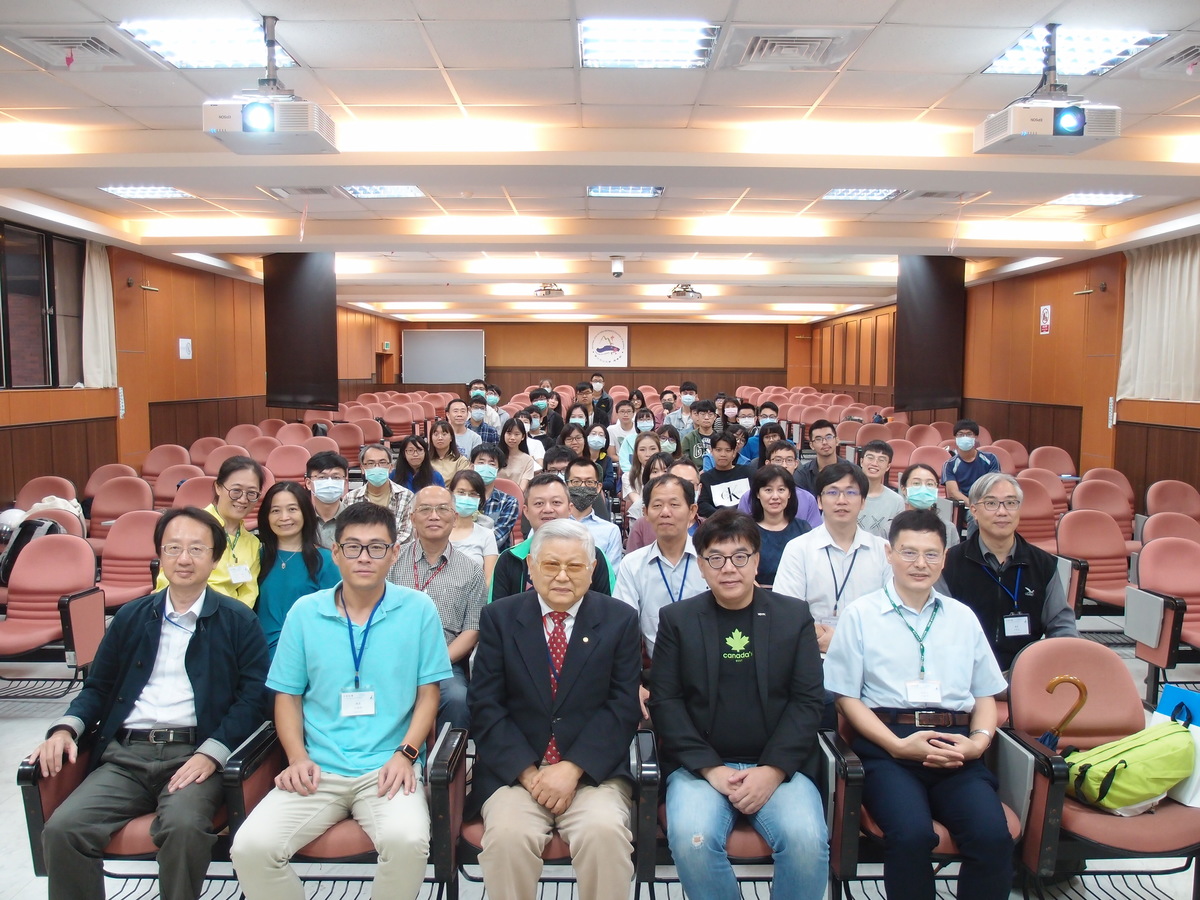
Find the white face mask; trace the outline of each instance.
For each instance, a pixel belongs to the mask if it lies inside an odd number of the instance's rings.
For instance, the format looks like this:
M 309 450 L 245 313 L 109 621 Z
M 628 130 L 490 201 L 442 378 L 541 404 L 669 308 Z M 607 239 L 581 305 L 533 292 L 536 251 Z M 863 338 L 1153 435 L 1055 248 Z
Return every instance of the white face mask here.
M 751 416 L 738 417 L 738 424 L 747 429 L 753 428 L 755 424 L 755 418 Z
M 594 392 L 598 394 L 602 392 L 604 388 L 604 382 L 593 381 L 591 384 Z

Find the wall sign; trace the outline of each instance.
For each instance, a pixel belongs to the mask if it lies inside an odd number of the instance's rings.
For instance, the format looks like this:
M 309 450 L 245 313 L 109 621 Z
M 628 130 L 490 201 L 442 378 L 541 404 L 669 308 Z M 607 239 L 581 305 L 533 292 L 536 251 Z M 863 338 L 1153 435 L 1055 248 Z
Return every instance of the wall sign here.
M 1040 335 L 1049 335 L 1051 332 L 1051 305 L 1044 305 L 1040 307 Z
M 628 367 L 628 326 L 588 326 L 588 367 Z

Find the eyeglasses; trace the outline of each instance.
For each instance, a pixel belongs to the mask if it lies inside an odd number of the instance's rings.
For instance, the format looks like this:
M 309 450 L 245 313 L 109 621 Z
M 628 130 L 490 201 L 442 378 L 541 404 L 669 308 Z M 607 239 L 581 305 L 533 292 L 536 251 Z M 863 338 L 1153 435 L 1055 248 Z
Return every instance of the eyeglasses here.
M 886 456 L 877 454 L 867 454 L 862 457 L 862 461 L 864 464 L 869 463 L 874 463 L 885 464 L 891 462 Z
M 853 501 L 861 497 L 861 493 L 856 489 L 841 490 L 841 489 L 832 488 L 822 491 L 821 496 L 829 500 L 834 501 L 843 497 L 848 500 Z
M 824 443 L 831 442 L 836 440 L 836 435 L 830 434 L 829 435 L 813 436 L 810 437 L 810 443 Z
M 999 500 L 992 498 L 985 498 L 977 504 L 987 511 L 992 512 L 996 511 L 1002 506 L 1010 512 L 1019 510 L 1021 505 L 1021 501 L 1015 498 L 1010 498 L 1003 500 Z
M 537 564 L 542 575 L 548 578 L 556 578 L 560 574 L 565 571 L 568 577 L 572 579 L 582 576 L 589 568 L 588 564 L 576 562 L 567 562 L 545 561 Z
M 345 557 L 349 559 L 358 559 L 365 549 L 371 559 L 383 559 L 394 545 L 380 542 L 373 542 L 367 545 L 355 542 L 344 542 L 337 545 Z
M 451 505 L 444 504 L 438 505 L 422 505 L 414 507 L 414 514 L 424 517 L 430 516 L 435 513 L 440 517 L 445 517 L 450 515 L 455 511 Z
M 916 562 L 922 556 L 927 564 L 937 564 L 943 557 L 943 551 L 926 551 L 923 553 L 913 549 L 905 549 L 896 551 L 896 555 L 905 562 L 910 563 Z
M 176 544 L 168 544 L 161 547 L 161 554 L 166 557 L 175 558 L 181 556 L 185 551 L 192 559 L 201 559 L 212 552 L 213 548 L 201 545 L 194 545 L 186 547 Z
M 390 468 L 390 461 L 374 460 L 376 461 L 363 461 L 361 465 L 363 469 L 374 468 Z
M 701 557 L 711 569 L 718 570 L 724 568 L 726 561 L 732 562 L 735 567 L 742 568 L 746 566 L 755 553 L 753 552 L 738 551 L 730 555 L 712 554 Z
M 600 486 L 600 482 L 594 480 L 587 480 L 571 479 L 567 482 L 569 486 L 576 487 L 580 487 L 595 488 Z
M 244 498 L 253 503 L 262 495 L 259 490 L 245 490 L 238 488 L 227 488 L 223 485 L 216 485 L 224 490 L 230 499 L 235 501 Z

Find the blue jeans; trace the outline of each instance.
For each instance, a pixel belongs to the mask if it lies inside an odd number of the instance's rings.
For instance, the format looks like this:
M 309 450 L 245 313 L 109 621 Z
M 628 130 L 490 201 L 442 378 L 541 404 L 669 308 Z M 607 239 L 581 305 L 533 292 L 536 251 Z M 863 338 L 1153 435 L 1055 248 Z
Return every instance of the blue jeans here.
M 468 679 L 464 662 L 452 665 L 453 677 L 439 681 L 440 697 L 437 724 L 439 731 L 444 724 L 449 723 L 452 728 L 469 728 L 469 710 L 467 701 Z
M 739 814 L 727 798 L 702 778 L 681 767 L 668 775 L 666 801 L 669 845 L 685 894 L 694 900 L 740 900 L 742 895 L 724 846 Z M 780 785 L 759 811 L 747 818 L 771 848 L 775 866 L 771 897 L 775 900 L 821 900 L 828 882 L 828 837 L 820 795 L 815 785 L 804 775 L 798 772 Z M 754 767 L 746 763 L 724 763 L 735 770 Z

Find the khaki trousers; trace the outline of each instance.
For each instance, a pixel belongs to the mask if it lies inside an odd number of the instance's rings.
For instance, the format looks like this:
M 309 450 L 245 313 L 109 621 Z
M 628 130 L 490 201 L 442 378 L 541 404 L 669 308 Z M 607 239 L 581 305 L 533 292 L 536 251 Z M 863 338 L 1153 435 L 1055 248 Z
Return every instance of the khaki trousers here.
M 568 810 L 557 816 L 536 802 L 527 790 L 519 785 L 500 788 L 488 798 L 482 809 L 484 824 L 483 847 L 479 859 L 487 894 L 493 900 L 533 900 L 544 864 L 541 855 L 555 827 L 571 849 L 573 867 L 577 875 L 580 900 L 628 900 L 633 871 L 630 817 L 632 787 L 626 779 L 609 779 L 598 786 L 580 786 Z

